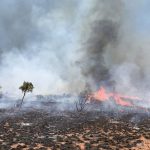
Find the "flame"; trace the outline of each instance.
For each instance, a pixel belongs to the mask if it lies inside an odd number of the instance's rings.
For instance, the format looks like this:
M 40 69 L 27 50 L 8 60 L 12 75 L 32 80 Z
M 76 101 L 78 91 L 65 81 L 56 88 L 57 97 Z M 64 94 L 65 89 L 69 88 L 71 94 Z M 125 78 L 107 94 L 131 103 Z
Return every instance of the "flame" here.
M 104 101 L 109 100 L 109 96 L 106 92 L 106 91 L 103 87 L 99 87 L 101 88 L 96 92 L 94 93 L 93 97 L 98 100 Z
M 126 99 L 133 100 L 137 99 L 135 100 L 140 100 L 140 98 L 135 96 L 128 96 L 119 94 L 115 92 L 111 93 L 113 92 L 107 92 L 105 88 L 104 87 L 100 87 L 100 89 L 92 95 L 92 99 L 93 98 L 100 101 L 107 101 L 111 99 L 112 97 L 116 103 L 117 104 L 123 106 L 133 106 L 133 103 L 125 100 Z

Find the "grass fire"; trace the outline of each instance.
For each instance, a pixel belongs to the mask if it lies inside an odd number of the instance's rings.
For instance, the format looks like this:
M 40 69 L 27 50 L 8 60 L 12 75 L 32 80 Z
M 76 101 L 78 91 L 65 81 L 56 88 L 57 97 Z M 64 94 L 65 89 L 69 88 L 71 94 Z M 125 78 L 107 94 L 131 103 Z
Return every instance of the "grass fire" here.
M 147 0 L 111 0 L 52 0 L 1 0 L 0 3 L 0 91 L 0 150 L 150 150 L 150 50 L 150 32 L 149 28 L 150 24 L 150 2 Z

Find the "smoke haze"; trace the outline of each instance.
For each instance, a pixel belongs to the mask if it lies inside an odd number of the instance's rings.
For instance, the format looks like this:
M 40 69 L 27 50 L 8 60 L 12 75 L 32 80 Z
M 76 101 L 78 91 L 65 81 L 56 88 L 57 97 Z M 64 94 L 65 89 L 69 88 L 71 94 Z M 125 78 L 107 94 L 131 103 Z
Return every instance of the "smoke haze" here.
M 102 84 L 107 84 L 114 83 L 115 90 L 124 93 L 136 94 L 144 98 L 149 96 L 150 80 L 150 67 L 149 37 L 148 32 L 150 32 L 146 26 L 148 22 L 143 21 L 143 26 L 139 23 L 145 15 L 143 11 L 149 2 L 146 0 L 142 1 L 138 0 L 129 1 L 123 0 L 62 0 L 61 2 L 57 0 L 41 0 L 43 1 L 29 0 L 24 1 L 22 0 L 1 0 L 0 11 L 0 59 L 0 75 L 1 73 L 0 83 L 3 88 L 3 91 L 10 93 L 18 94 L 19 92 L 18 88 L 24 80 L 33 82 L 35 87 L 34 94 L 45 94 L 71 92 L 75 93 L 80 91 L 84 88 L 86 84 L 90 85 L 91 89 L 94 90 Z

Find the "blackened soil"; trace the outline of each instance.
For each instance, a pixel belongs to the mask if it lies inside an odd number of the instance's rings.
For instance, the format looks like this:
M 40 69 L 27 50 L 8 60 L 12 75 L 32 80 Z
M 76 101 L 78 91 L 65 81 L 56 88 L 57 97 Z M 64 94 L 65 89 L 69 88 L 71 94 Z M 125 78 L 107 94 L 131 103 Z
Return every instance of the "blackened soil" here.
M 36 149 L 43 150 L 85 150 L 122 150 L 140 148 L 144 145 L 142 138 L 150 141 L 150 120 L 149 115 L 145 114 L 130 114 L 130 113 L 119 116 L 121 117 L 112 116 L 108 114 L 99 112 L 88 112 L 80 114 L 78 113 L 72 113 L 68 112 L 60 113 L 53 114 L 45 112 L 42 110 L 30 110 L 30 111 L 12 114 L 2 115 L 3 112 L 1 112 L 0 133 L 0 150 L 32 150 Z

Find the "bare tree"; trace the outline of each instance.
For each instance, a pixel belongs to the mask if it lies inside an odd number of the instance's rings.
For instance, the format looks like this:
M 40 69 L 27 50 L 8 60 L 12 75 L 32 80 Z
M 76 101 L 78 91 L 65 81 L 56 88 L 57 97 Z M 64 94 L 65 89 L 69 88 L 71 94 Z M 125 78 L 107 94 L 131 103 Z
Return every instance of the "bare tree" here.
M 20 108 L 22 106 L 23 102 L 24 99 L 27 92 L 32 92 L 34 87 L 32 83 L 30 82 L 26 82 L 24 81 L 22 86 L 19 87 L 20 91 L 21 89 L 23 93 L 22 101 L 21 99 Z
M 83 112 L 85 110 L 88 99 L 88 92 L 86 91 L 84 91 L 80 93 L 76 102 L 75 101 L 76 106 L 76 110 L 79 112 Z

